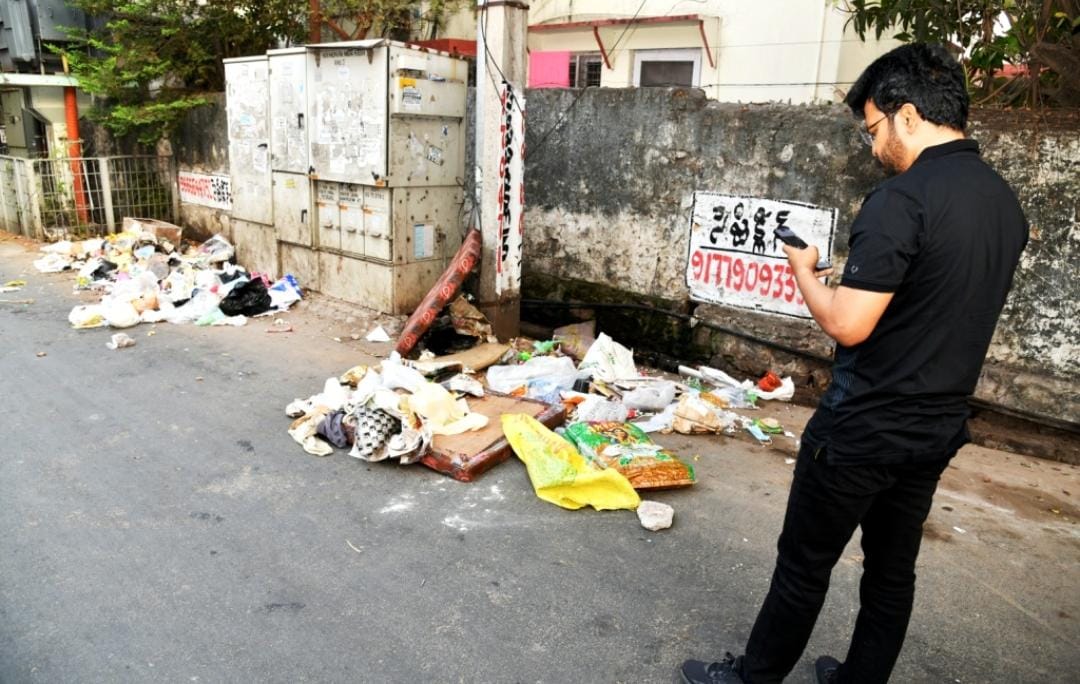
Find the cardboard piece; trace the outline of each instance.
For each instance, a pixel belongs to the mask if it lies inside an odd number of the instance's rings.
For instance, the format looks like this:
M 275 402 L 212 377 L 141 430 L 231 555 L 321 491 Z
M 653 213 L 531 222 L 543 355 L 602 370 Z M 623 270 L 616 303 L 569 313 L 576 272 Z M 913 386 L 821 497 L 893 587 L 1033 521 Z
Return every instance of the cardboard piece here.
M 450 364 L 459 363 L 464 367 L 478 372 L 496 364 L 509 349 L 509 345 L 494 343 L 483 343 L 464 351 L 434 358 L 429 362 L 436 362 L 440 364 Z
M 510 458 L 513 452 L 502 431 L 501 415 L 507 413 L 522 413 L 532 416 L 550 429 L 565 423 L 566 416 L 565 409 L 561 404 L 554 406 L 530 399 L 513 397 L 488 391 L 481 399 L 467 398 L 471 411 L 488 416 L 489 421 L 487 426 L 479 430 L 451 436 L 436 435 L 428 452 L 419 461 L 435 470 L 451 476 L 460 481 L 469 482 L 496 465 Z

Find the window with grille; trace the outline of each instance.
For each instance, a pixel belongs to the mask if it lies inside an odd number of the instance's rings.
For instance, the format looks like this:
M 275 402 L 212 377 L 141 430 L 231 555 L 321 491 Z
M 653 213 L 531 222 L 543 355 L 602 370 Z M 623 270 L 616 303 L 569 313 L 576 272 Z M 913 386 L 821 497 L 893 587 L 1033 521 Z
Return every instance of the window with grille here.
M 571 87 L 583 88 L 588 87 L 599 87 L 601 83 L 602 65 L 602 56 L 598 53 L 575 53 L 571 55 L 569 66 L 569 80 Z

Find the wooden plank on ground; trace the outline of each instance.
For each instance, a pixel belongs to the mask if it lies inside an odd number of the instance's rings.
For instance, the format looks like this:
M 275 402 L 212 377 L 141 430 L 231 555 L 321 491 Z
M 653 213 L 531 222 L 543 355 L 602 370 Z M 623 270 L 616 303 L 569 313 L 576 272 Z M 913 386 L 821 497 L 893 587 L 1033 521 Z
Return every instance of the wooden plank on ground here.
M 460 481 L 468 482 L 511 456 L 512 450 L 503 433 L 501 425 L 501 415 L 508 413 L 524 413 L 533 417 L 549 428 L 553 428 L 565 422 L 565 410 L 562 405 L 552 406 L 536 400 L 513 397 L 488 391 L 483 398 L 467 398 L 471 410 L 488 416 L 490 422 L 481 430 L 450 436 L 438 435 L 434 437 L 430 450 L 420 461 L 435 470 L 449 475 Z

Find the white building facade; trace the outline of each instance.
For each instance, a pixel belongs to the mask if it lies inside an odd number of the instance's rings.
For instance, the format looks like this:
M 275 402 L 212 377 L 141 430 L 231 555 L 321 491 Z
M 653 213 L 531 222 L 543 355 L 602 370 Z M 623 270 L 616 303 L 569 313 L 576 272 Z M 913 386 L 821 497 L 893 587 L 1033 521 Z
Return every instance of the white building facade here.
M 867 63 L 900 43 L 889 39 L 861 41 L 847 25 L 842 1 L 824 0 L 531 0 L 529 14 L 530 87 L 637 87 L 679 85 L 702 88 L 711 99 L 734 102 L 774 102 L 807 103 L 839 101 Z M 476 36 L 476 20 L 472 12 L 464 12 L 448 20 L 444 34 L 469 39 Z

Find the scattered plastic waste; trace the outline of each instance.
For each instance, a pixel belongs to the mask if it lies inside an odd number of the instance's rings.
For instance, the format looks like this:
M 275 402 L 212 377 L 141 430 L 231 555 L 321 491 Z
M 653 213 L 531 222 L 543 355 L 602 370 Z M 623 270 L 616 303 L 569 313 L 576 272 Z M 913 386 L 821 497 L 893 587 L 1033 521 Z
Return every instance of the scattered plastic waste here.
M 502 365 L 489 367 L 486 374 L 488 387 L 494 391 L 509 394 L 523 387 L 527 387 L 531 380 L 541 379 L 555 383 L 561 389 L 571 389 L 578 375 L 572 360 L 567 357 L 539 356 L 519 365 Z
M 0 286 L 0 293 L 17 292 L 27 285 L 26 280 L 9 280 L 2 286 Z
M 575 510 L 587 505 L 599 510 L 622 509 L 635 510 L 640 503 L 640 498 L 625 476 L 612 469 L 597 470 L 568 442 L 531 417 L 523 414 L 504 414 L 501 418 L 503 431 L 514 452 L 525 464 L 536 495 L 541 499 L 567 509 Z
M 651 440 L 645 432 L 633 424 L 616 422 L 591 422 L 587 423 L 575 423 L 567 427 L 563 436 L 576 446 L 579 452 L 598 468 L 613 468 L 624 475 L 636 490 L 673 488 L 692 485 L 696 479 L 693 467 L 682 462 L 674 454 Z
M 756 419 L 752 422 L 764 433 L 771 434 L 783 434 L 784 430 L 779 421 L 774 418 L 765 418 L 763 419 Z
M 621 402 L 608 400 L 601 396 L 590 394 L 576 406 L 575 419 L 580 422 L 606 421 L 611 422 L 625 422 L 629 416 L 629 411 Z
M 553 340 L 558 341 L 561 352 L 579 361 L 584 358 L 589 349 L 596 341 L 595 328 L 597 323 L 593 320 L 556 328 L 553 332 Z
M 757 441 L 763 445 L 768 445 L 772 443 L 771 438 L 763 432 L 756 422 L 752 421 L 744 421 L 744 427 Z
M 454 435 L 484 427 L 489 422 L 486 415 L 470 412 L 465 399 L 456 399 L 443 387 L 435 383 L 425 382 L 412 393 L 408 400 L 409 408 L 422 419 L 433 435 Z
M 68 319 L 74 328 L 80 329 L 101 327 L 107 325 L 104 313 L 101 307 L 97 305 L 81 305 L 73 308 L 69 314 Z
M 771 392 L 781 387 L 782 381 L 780 377 L 770 370 L 762 378 L 758 380 L 757 385 L 763 392 Z
M 692 394 L 684 394 L 676 406 L 672 424 L 673 430 L 681 434 L 694 434 L 728 432 L 733 431 L 737 415 L 709 404 L 699 396 Z
M 605 333 L 601 333 L 585 355 L 580 364 L 579 371 L 588 372 L 590 376 L 606 382 L 640 377 L 634 364 L 632 351 L 615 341 Z
M 141 323 L 199 323 L 205 325 L 242 325 L 247 317 L 285 309 L 302 296 L 294 276 L 286 275 L 268 288 L 269 279 L 263 275 L 251 273 L 230 261 L 235 255 L 235 249 L 224 237 L 217 235 L 199 246 L 181 242 L 182 228 L 166 222 L 126 217 L 123 232 L 81 241 L 62 241 L 41 247 L 44 256 L 34 262 L 37 269 L 45 272 L 76 271 L 75 290 L 101 291 L 101 302 L 93 307 L 85 305 L 75 307 L 68 316 L 75 328 L 108 326 L 125 329 Z
M 464 373 L 458 373 L 440 384 L 450 391 L 465 394 L 479 398 L 484 396 L 484 387 L 478 380 Z
M 678 404 L 671 404 L 659 413 L 654 414 L 642 420 L 634 421 L 635 425 L 644 432 L 648 433 L 657 432 L 667 433 L 673 431 L 673 424 Z
M 669 381 L 660 381 L 641 386 L 623 395 L 622 402 L 627 408 L 648 411 L 662 411 L 674 401 L 676 390 L 676 383 Z
M 270 305 L 272 309 L 281 310 L 286 310 L 294 303 L 302 299 L 302 292 L 296 279 L 292 274 L 286 274 L 267 289 L 271 301 Z

